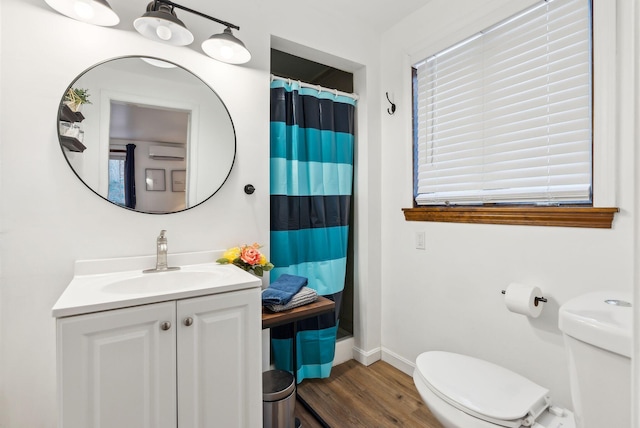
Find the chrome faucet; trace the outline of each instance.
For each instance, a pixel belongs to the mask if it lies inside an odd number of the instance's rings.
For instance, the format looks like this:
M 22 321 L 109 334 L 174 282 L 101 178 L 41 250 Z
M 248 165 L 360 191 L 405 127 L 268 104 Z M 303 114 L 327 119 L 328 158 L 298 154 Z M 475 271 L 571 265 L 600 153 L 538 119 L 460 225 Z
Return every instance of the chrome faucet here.
M 148 269 L 143 271 L 143 273 L 150 273 L 171 271 L 180 269 L 180 267 L 169 267 L 167 263 L 168 242 L 166 236 L 166 230 L 161 230 L 160 234 L 157 239 L 157 256 L 156 267 L 153 269 Z

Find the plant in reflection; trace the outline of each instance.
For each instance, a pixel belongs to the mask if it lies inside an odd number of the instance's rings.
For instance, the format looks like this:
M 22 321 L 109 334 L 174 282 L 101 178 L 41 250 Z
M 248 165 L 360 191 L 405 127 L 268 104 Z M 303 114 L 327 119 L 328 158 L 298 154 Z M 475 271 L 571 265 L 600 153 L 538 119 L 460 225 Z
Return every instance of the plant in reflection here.
M 267 260 L 266 256 L 259 251 L 261 247 L 259 244 L 255 243 L 251 245 L 245 245 L 231 248 L 225 251 L 222 258 L 218 259 L 216 262 L 220 264 L 233 264 L 262 278 L 264 272 L 273 269 L 274 265 Z
M 77 88 L 69 88 L 66 94 L 64 100 L 67 105 L 74 111 L 79 111 L 81 104 L 91 104 L 91 101 L 89 101 L 89 93 L 87 89 Z

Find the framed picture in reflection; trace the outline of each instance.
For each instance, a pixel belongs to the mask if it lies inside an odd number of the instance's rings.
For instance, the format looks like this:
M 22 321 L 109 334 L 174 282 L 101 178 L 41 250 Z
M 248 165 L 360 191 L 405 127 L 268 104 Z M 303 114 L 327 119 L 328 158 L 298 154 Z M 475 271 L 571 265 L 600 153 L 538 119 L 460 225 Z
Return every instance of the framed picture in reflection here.
M 186 188 L 186 170 L 171 170 L 172 190 L 174 192 L 185 192 Z
M 166 191 L 166 186 L 165 169 L 145 169 L 145 173 L 146 191 Z

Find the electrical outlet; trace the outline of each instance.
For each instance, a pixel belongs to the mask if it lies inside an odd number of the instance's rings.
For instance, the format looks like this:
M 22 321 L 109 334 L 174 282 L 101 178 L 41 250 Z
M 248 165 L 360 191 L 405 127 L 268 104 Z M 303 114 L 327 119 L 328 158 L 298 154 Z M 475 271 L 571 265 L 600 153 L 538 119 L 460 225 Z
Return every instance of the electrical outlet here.
M 420 232 L 416 232 L 415 235 L 415 248 L 418 249 L 425 250 L 426 245 L 425 244 L 425 233 L 426 232 L 422 231 Z

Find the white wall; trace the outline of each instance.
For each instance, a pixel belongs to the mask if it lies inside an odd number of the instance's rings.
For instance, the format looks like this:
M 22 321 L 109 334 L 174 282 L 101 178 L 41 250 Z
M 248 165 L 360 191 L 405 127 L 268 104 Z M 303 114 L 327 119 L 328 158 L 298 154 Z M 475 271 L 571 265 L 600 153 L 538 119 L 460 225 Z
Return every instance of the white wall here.
M 272 34 L 359 65 L 361 108 L 358 113 L 360 151 L 357 156 L 363 193 L 358 196 L 359 221 L 376 231 L 367 213 L 378 205 L 377 198 L 368 194 L 368 155 L 379 147 L 377 93 L 370 101 L 366 90 L 378 87 L 379 41 L 373 33 L 350 20 L 313 14 L 313 19 L 305 19 L 305 5 L 296 1 L 275 1 L 244 0 L 212 6 L 207 0 L 192 0 L 190 6 L 241 25 L 240 36 L 252 52 L 252 62 L 242 67 L 221 64 L 199 53 L 199 49 L 171 47 L 148 41 L 133 31 L 130 22 L 118 29 L 96 27 L 80 23 L 55 13 L 42 0 L 2 0 L 0 90 L 3 128 L 0 133 L 2 169 L 1 242 L 1 307 L 0 428 L 54 427 L 56 419 L 55 324 L 49 311 L 72 277 L 73 262 L 78 259 L 155 254 L 155 239 L 160 229 L 168 229 L 169 252 L 221 249 L 246 242 L 269 243 L 269 191 L 268 187 L 269 127 L 269 51 Z M 56 138 L 56 108 L 67 85 L 83 70 L 106 59 L 133 54 L 156 56 L 183 65 L 213 87 L 229 109 L 236 130 L 238 150 L 235 166 L 225 186 L 214 197 L 194 209 L 176 214 L 155 216 L 126 211 L 99 198 L 79 182 L 65 162 Z M 377 252 L 366 249 L 378 238 L 366 238 L 367 230 L 360 234 L 360 263 Z M 363 340 L 371 346 L 379 347 L 379 329 Z M 130 7 L 127 0 L 111 0 L 113 9 Z M 258 190 L 251 196 L 244 194 L 242 187 L 251 182 Z M 374 277 L 370 294 L 375 304 L 379 278 Z M 367 324 L 367 319 L 360 321 L 360 335 Z M 366 315 L 377 319 L 379 313 Z
M 3 129 L 4 117 L 3 113 L 4 111 L 3 94 L 1 89 L 0 91 L 0 130 Z M 0 408 L 2 408 L 2 404 L 5 393 L 3 372 L 0 371 Z M 4 337 L 2 328 L 0 328 L 0 367 L 5 367 L 5 357 L 1 350 Z M 4 39 L 1 30 L 0 32 L 0 82 L 2 82 L 3 70 L 3 64 L 1 52 L 2 52 L 1 46 Z M 0 321 L 3 319 L 3 281 L 0 279 Z M 0 278 L 2 278 L 3 274 L 3 259 L 2 252 L 0 249 Z M 3 190 L 4 184 L 2 180 L 0 180 L 0 199 L 4 193 Z M 4 230 L 3 217 L 0 213 L 0 231 Z M 0 22 L 2 22 L 3 12 L 3 6 L 0 1 Z M 3 169 L 3 164 L 1 156 L 0 159 L 0 177 Z M 0 151 L 2 150 L 3 142 L 0 136 Z M 0 248 L 2 248 L 2 242 L 0 239 Z
M 421 10 L 382 35 L 382 91 L 390 91 L 399 105 L 395 116 L 383 115 L 382 128 L 382 332 L 383 358 L 409 371 L 418 354 L 428 350 L 445 350 L 468 354 L 503 365 L 550 389 L 552 398 L 562 405 L 570 407 L 569 380 L 561 333 L 558 329 L 558 308 L 567 300 L 586 292 L 597 290 L 632 290 L 634 254 L 634 164 L 633 109 L 633 54 L 629 44 L 633 34 L 631 16 L 632 0 L 619 0 L 617 21 L 618 48 L 617 67 L 613 76 L 614 106 L 620 114 L 610 117 L 616 132 L 605 154 L 613 157 L 614 170 L 607 178 L 615 183 L 596 182 L 596 192 L 604 186 L 616 190 L 611 198 L 622 212 L 616 214 L 612 230 L 545 227 L 406 222 L 401 209 L 412 207 L 412 184 L 410 58 L 442 49 L 531 4 L 533 0 L 458 0 L 432 0 Z M 511 313 L 506 308 L 500 291 L 513 281 L 539 286 L 549 300 L 540 318 L 532 319 Z M 414 233 L 423 230 L 426 236 L 426 250 L 415 250 Z M 595 85 L 606 83 L 596 79 Z
M 640 311 L 635 309 L 633 322 L 634 330 L 634 341 L 633 354 L 635 357 L 632 363 L 632 396 L 637 404 L 640 393 L 640 353 Z M 631 24 L 635 31 L 634 37 L 629 41 L 634 44 L 635 50 L 635 59 L 640 58 L 640 5 L 636 3 L 633 13 L 628 14 L 634 19 Z M 635 99 L 635 109 L 630 119 L 635 125 L 635 135 L 640 137 L 640 84 L 635 84 L 635 90 L 629 95 Z M 637 261 L 634 265 L 634 300 L 633 304 L 636 308 L 640 307 L 640 286 L 640 265 Z M 634 218 L 634 251 L 637 255 L 640 250 L 640 216 L 636 215 Z M 631 70 L 635 82 L 640 82 L 640 67 L 636 60 Z M 632 426 L 636 427 L 640 426 L 640 409 L 636 408 L 632 416 Z M 637 188 L 634 209 L 635 213 L 640 211 L 640 199 L 638 195 L 639 190 Z M 636 150 L 634 159 L 635 165 L 640 165 L 640 151 Z M 635 167 L 634 182 L 639 182 L 640 178 L 640 170 Z

